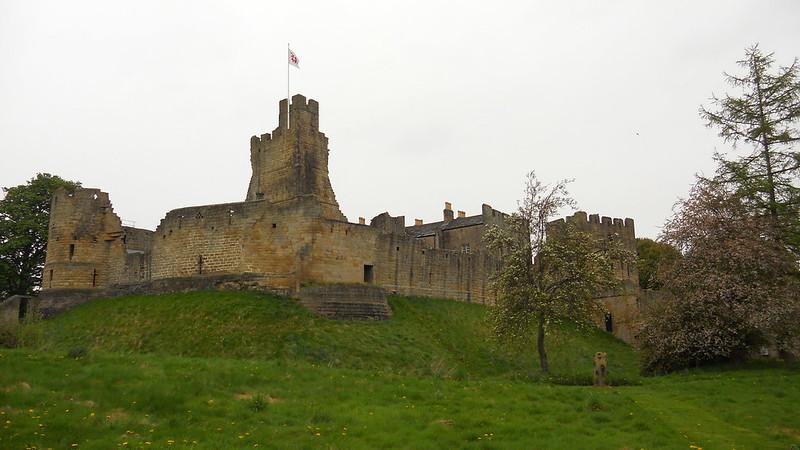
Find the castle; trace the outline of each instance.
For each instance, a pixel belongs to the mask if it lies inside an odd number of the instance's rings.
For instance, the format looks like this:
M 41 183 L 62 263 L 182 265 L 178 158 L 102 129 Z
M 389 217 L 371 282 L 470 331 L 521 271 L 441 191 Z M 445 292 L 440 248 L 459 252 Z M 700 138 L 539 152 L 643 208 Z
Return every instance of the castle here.
M 259 287 L 305 298 L 320 298 L 341 302 L 343 296 L 368 298 L 367 303 L 382 303 L 369 287 L 403 295 L 438 297 L 470 302 L 491 303 L 494 295 L 488 281 L 501 262 L 485 248 L 481 237 L 488 226 L 501 224 L 506 215 L 485 203 L 478 215 L 455 214 L 450 203 L 445 203 L 441 222 L 407 225 L 403 216 L 394 217 L 385 212 L 374 217 L 368 225 L 363 217 L 351 224 L 341 211 L 328 176 L 328 139 L 319 129 L 319 103 L 296 94 L 287 109 L 287 99 L 279 101 L 279 123 L 272 133 L 250 138 L 251 177 L 244 202 L 181 208 L 168 212 L 154 231 L 124 226 L 113 210 L 108 194 L 97 189 L 81 188 L 74 192 L 58 191 L 52 199 L 48 247 L 42 282 L 42 297 L 54 299 L 50 307 L 57 308 L 58 299 L 111 295 L 115 292 L 142 292 L 196 288 Z M 581 229 L 603 238 L 616 234 L 629 249 L 636 249 L 633 219 L 613 219 L 580 212 L 566 219 Z M 626 286 L 625 293 L 606 300 L 609 310 L 634 302 L 639 279 L 634 267 L 619 266 L 616 273 Z M 376 317 L 389 314 L 388 308 L 371 306 L 368 312 Z M 327 285 L 356 290 L 338 294 Z

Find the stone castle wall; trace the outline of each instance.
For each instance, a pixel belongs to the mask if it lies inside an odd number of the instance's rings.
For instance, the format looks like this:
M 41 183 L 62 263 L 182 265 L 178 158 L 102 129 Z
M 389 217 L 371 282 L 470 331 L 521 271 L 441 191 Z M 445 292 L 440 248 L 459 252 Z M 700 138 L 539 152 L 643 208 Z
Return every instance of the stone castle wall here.
M 404 295 L 437 297 L 484 303 L 494 298 L 488 287 L 488 278 L 498 266 L 498 261 L 483 250 L 468 254 L 459 251 L 430 248 L 425 242 L 406 235 L 384 231 L 376 227 L 342 222 L 326 221 L 315 237 L 316 244 L 307 275 L 310 279 L 338 282 L 365 282 L 365 266 L 372 266 L 372 282 L 392 292 Z
M 43 288 L 55 292 L 83 289 L 123 292 L 137 286 L 183 286 L 192 279 L 209 281 L 209 277 L 237 277 L 264 288 L 298 294 L 303 286 L 321 283 L 369 283 L 398 294 L 446 298 L 490 304 L 495 299 L 489 280 L 501 262 L 485 249 L 482 239 L 487 227 L 502 223 L 506 215 L 484 204 L 479 215 L 454 217 L 450 204 L 446 203 L 442 222 L 420 226 L 405 227 L 405 218 L 379 214 L 369 224 L 349 222 L 340 210 L 328 176 L 328 138 L 319 131 L 319 104 L 298 94 L 292 98 L 290 115 L 286 116 L 286 99 L 279 103 L 279 125 L 272 133 L 250 138 L 251 176 L 245 201 L 183 208 L 168 212 L 154 231 L 122 226 L 109 201 L 108 195 L 97 189 L 79 189 L 72 193 L 59 191 L 53 199 L 49 241 Z M 607 218 L 578 212 L 565 220 L 602 238 L 616 237 L 635 250 L 633 221 Z M 617 275 L 631 284 L 638 279 L 635 269 L 621 264 Z M 176 284 L 167 280 L 183 280 Z
M 636 244 L 634 220 L 630 218 L 614 218 L 592 214 L 588 216 L 586 212 L 578 211 L 571 216 L 552 222 L 557 224 L 564 223 L 572 224 L 579 230 L 594 236 L 598 239 L 613 240 L 620 242 L 623 248 L 635 254 L 637 248 Z M 623 287 L 626 293 L 635 293 L 639 287 L 639 277 L 635 262 L 626 263 L 621 261 L 616 263 L 614 269 L 617 278 L 623 281 Z
M 488 277 L 498 266 L 497 260 L 478 248 L 468 253 L 455 250 L 429 248 L 424 241 L 396 232 L 402 228 L 402 218 L 390 218 L 401 227 L 389 228 L 352 223 L 324 218 L 322 210 L 314 201 L 302 199 L 279 208 L 266 201 L 256 201 L 182 208 L 168 212 L 154 232 L 119 226 L 119 219 L 113 214 L 106 194 L 97 208 L 87 208 L 84 200 L 71 203 L 62 202 L 62 207 L 53 210 L 52 217 L 58 231 L 54 231 L 46 270 L 53 270 L 53 285 L 45 280 L 47 289 L 105 287 L 117 284 L 214 274 L 257 273 L 262 275 L 260 282 L 275 288 L 296 289 L 306 283 L 372 283 L 398 294 L 450 298 L 467 301 L 487 302 L 494 298 L 488 287 Z M 81 238 L 72 261 L 62 261 L 68 245 L 60 236 L 71 233 L 77 226 L 63 217 L 93 217 L 83 222 Z M 74 194 L 79 199 L 91 198 L 96 190 L 80 189 Z M 470 236 L 476 239 L 482 227 L 475 227 Z M 457 235 L 465 230 L 452 230 Z M 372 279 L 365 279 L 368 270 Z

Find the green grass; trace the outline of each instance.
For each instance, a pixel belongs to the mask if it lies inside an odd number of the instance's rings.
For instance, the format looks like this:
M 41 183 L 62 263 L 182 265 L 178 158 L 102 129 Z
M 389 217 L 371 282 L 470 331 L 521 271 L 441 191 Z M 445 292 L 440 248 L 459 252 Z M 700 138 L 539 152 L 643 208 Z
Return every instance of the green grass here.
M 201 292 L 155 296 L 142 296 L 96 301 L 82 306 L 62 316 L 37 324 L 31 340 L 42 351 L 66 352 L 74 348 L 125 353 L 155 353 L 166 355 L 201 357 L 247 358 L 308 362 L 331 367 L 368 369 L 374 371 L 462 379 L 493 377 L 539 379 L 538 358 L 533 347 L 509 348 L 495 343 L 485 322 L 485 306 L 441 300 L 394 297 L 389 300 L 395 316 L 387 322 L 333 321 L 317 317 L 291 299 L 250 293 Z M 611 381 L 621 385 L 639 381 L 637 355 L 624 343 L 599 330 L 581 334 L 572 329 L 555 329 L 547 339 L 554 381 L 568 383 L 591 383 L 592 357 L 596 351 L 608 351 L 611 368 Z
M 508 448 L 689 449 L 692 445 L 710 449 L 800 449 L 800 369 L 777 366 L 730 367 L 688 371 L 663 377 L 643 378 L 636 376 L 636 352 L 601 332 L 584 335 L 565 328 L 549 338 L 555 379 L 541 379 L 536 375 L 534 352 L 497 348 L 484 324 L 485 309 L 476 305 L 424 299 L 392 298 L 393 320 L 377 323 L 324 321 L 311 315 L 290 300 L 252 294 L 197 293 L 154 297 L 134 297 L 90 303 L 57 318 L 27 327 L 27 348 L 0 351 L 0 448 L 204 448 Z M 591 354 L 606 349 L 617 378 L 634 384 L 609 388 L 558 384 L 569 380 L 582 382 L 591 368 Z

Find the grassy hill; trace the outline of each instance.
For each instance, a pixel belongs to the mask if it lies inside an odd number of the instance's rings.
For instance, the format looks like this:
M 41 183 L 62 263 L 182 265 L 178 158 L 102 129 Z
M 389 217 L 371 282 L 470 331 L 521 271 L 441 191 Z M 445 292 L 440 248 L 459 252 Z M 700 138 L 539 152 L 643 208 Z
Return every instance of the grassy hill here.
M 26 348 L 0 351 L 0 448 L 167 448 L 543 448 L 654 449 L 695 448 L 776 449 L 800 448 L 800 420 L 795 409 L 800 400 L 800 370 L 788 366 L 752 366 L 689 371 L 664 377 L 642 378 L 636 375 L 636 352 L 601 331 L 584 334 L 562 328 L 549 337 L 554 379 L 539 379 L 533 350 L 501 348 L 491 339 L 482 306 L 425 299 L 391 298 L 395 318 L 386 322 L 333 322 L 314 317 L 291 300 L 254 294 L 228 293 L 195 293 L 154 297 L 131 297 L 90 303 L 57 318 L 28 326 L 24 333 Z M 608 350 L 613 374 L 626 385 L 610 388 L 558 384 L 587 381 L 593 351 Z
M 251 293 L 200 292 L 157 296 L 140 296 L 97 301 L 82 306 L 62 316 L 38 324 L 29 334 L 31 344 L 44 351 L 66 352 L 75 348 L 127 353 L 151 353 L 180 356 L 266 359 L 284 361 L 302 361 L 330 367 L 344 367 L 416 375 L 431 375 L 447 378 L 467 379 L 495 376 L 515 378 L 539 378 L 538 360 L 533 348 L 506 348 L 495 343 L 486 324 L 485 306 L 442 300 L 395 297 L 389 300 L 395 316 L 389 321 L 366 322 L 356 321 L 333 321 L 317 317 L 291 299 Z M 581 333 L 561 328 L 547 338 L 555 382 L 591 383 L 592 355 L 597 351 L 608 351 L 612 382 L 627 384 L 638 380 L 637 356 L 628 345 L 599 330 Z

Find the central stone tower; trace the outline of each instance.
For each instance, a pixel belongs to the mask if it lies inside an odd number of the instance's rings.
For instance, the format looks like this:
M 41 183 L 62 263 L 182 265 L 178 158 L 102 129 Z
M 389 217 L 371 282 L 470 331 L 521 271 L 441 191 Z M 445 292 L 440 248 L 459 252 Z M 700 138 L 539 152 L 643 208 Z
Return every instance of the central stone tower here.
M 252 176 L 249 184 L 246 201 L 265 200 L 278 207 L 310 200 L 320 206 L 322 218 L 347 221 L 341 212 L 330 182 L 328 168 L 328 159 L 329 153 L 327 137 L 319 131 L 319 102 L 299 95 L 293 95 L 288 118 L 286 99 L 279 101 L 279 124 L 272 134 L 251 137 L 251 156 Z

